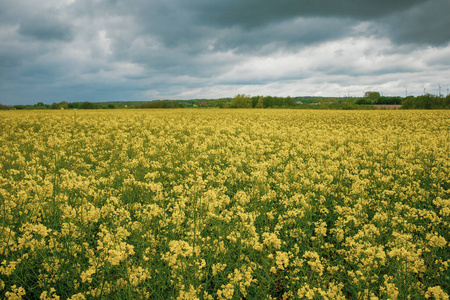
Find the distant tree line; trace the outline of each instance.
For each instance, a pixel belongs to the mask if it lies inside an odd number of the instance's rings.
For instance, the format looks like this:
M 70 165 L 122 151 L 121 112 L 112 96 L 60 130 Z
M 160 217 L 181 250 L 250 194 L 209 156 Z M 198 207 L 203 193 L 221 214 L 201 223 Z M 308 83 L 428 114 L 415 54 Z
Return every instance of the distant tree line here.
M 390 97 L 382 96 L 377 92 L 366 92 L 364 97 L 359 99 L 354 102 L 358 105 L 370 105 L 374 104 L 385 105 L 389 104 L 394 105 L 401 105 L 401 109 L 450 109 L 450 94 L 445 97 L 441 95 L 437 95 L 427 94 L 415 97 L 413 96 L 409 96 L 404 98 L 400 97 Z
M 374 99 L 375 98 L 366 98 L 366 97 L 358 99 L 355 103 L 359 105 L 370 104 L 381 104 L 379 105 L 386 104 L 391 104 L 400 105 L 404 99 L 405 98 L 399 97 L 391 97 L 381 96 Z
M 259 96 L 254 96 L 252 97 L 241 94 L 237 94 L 231 101 L 230 106 L 232 108 L 282 108 L 295 107 L 297 104 L 294 98 L 288 97 Z
M 373 105 L 401 105 L 401 109 L 450 109 L 450 94 L 445 97 L 428 94 L 415 97 L 409 96 L 404 98 L 400 97 L 381 96 L 379 92 L 366 92 L 363 98 L 343 97 L 344 98 L 324 97 L 285 97 L 263 96 L 248 96 L 240 93 L 233 98 L 209 99 L 173 100 L 137 101 L 123 101 L 95 103 L 87 101 L 81 102 L 69 102 L 63 101 L 58 103 L 46 104 L 42 102 L 32 105 L 19 105 L 9 106 L 0 104 L 0 110 L 14 109 L 18 110 L 43 109 L 106 109 L 129 108 L 158 109 L 181 108 L 286 108 L 309 109 L 341 109 L 345 110 L 360 109 L 378 109 Z
M 37 104 L 29 105 L 17 105 L 9 106 L 0 104 L 0 110 L 8 110 L 12 109 L 19 110 L 55 109 L 95 109 L 140 108 L 198 108 L 205 108 L 210 107 L 225 108 L 229 107 L 229 104 L 232 98 L 223 98 L 219 99 L 202 99 L 180 100 L 166 100 L 144 101 L 124 101 L 106 102 L 96 103 L 87 101 L 81 102 L 69 102 L 63 101 L 58 103 L 46 104 L 39 102 Z
M 405 98 L 402 102 L 402 109 L 450 109 L 450 94 L 445 97 L 428 94 L 423 95 L 415 97 L 410 96 Z
M 100 104 L 87 101 L 83 102 L 69 102 L 63 101 L 59 103 L 55 102 L 51 104 L 44 104 L 43 102 L 39 102 L 33 105 L 18 105 L 10 106 L 9 109 L 24 110 L 47 109 L 109 109 L 116 108 L 116 105 L 109 103 L 104 103 Z
M 138 107 L 141 108 L 165 108 L 163 109 L 172 108 L 184 108 L 185 106 L 181 103 L 173 101 L 165 100 L 156 100 L 158 101 L 145 102 L 139 105 Z

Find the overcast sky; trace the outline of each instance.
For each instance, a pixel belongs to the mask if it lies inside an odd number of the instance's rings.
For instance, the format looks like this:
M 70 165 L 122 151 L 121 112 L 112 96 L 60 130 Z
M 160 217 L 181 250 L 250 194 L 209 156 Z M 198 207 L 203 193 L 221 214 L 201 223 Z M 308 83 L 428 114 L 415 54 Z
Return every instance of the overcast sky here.
M 362 96 L 364 91 L 378 91 L 385 95 L 420 95 L 424 92 L 438 94 L 440 84 L 442 94 L 446 95 L 450 84 L 450 0 L 181 0 L 0 0 L 0 104 L 33 104 L 38 102 L 143 100 L 209 98 L 232 97 L 237 94 L 285 96 Z

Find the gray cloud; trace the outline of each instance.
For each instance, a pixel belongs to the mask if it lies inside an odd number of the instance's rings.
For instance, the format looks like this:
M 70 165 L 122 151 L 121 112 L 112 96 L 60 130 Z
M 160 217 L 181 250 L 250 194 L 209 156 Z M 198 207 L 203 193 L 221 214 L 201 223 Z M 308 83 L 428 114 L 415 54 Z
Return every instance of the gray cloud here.
M 291 51 L 307 45 L 311 45 L 326 41 L 339 39 L 351 33 L 358 34 L 353 27 L 355 23 L 347 19 L 329 18 L 316 18 L 299 18 L 287 21 L 277 23 L 259 28 L 253 28 L 245 30 L 239 27 L 233 27 L 227 30 L 218 31 L 216 38 L 212 44 L 214 48 L 220 51 L 225 51 L 232 50 L 238 53 L 251 53 L 255 55 L 266 55 L 274 52 L 285 51 Z
M 450 20 L 448 13 L 450 10 L 450 1 L 446 0 L 435 0 L 425 2 L 410 9 L 388 17 L 384 18 L 380 21 L 381 27 L 385 30 L 387 35 L 395 42 L 399 44 L 408 43 L 425 45 L 442 46 L 446 45 L 450 40 Z
M 59 20 L 46 16 L 35 16 L 34 17 L 25 19 L 20 23 L 18 32 L 23 35 L 31 37 L 38 40 L 52 40 L 69 41 L 73 38 L 74 34 L 71 28 L 68 24 L 65 24 Z
M 32 0 L 0 1 L 0 103 L 34 103 L 36 98 L 47 101 L 90 99 L 94 101 L 190 97 L 215 97 L 232 96 L 236 92 L 250 93 L 258 90 L 281 95 L 286 92 L 299 94 L 314 93 L 314 88 L 327 93 L 343 90 L 361 90 L 365 87 L 390 89 L 391 93 L 396 93 L 409 82 L 437 80 L 444 85 L 449 61 L 450 22 L 446 15 L 450 8 L 449 0 L 345 0 L 341 1 L 327 0 L 250 0 L 246 1 L 170 0 L 46 0 L 38 2 Z M 369 85 L 371 79 L 376 86 Z
M 225 1 L 219 1 L 197 0 L 199 1 L 188 2 L 184 1 L 183 8 L 188 10 L 193 7 L 199 22 L 207 22 L 216 26 L 231 26 L 236 25 L 247 27 L 263 26 L 269 23 L 287 19 L 307 16 L 320 17 L 341 17 L 362 20 L 377 18 L 408 9 L 419 3 L 426 2 L 430 0 L 399 0 L 395 1 L 387 0 L 376 1 L 370 0 L 346 0 L 340 1 L 318 0 L 306 0 L 302 1 L 292 0 L 273 1 L 269 0 L 259 0 L 241 1 L 237 0 Z

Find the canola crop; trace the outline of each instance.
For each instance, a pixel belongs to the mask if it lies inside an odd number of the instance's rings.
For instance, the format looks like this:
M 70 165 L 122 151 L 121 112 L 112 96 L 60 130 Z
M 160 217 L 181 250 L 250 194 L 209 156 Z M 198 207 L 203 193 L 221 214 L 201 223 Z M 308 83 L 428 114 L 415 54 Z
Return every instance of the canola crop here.
M 450 283 L 450 113 L 446 111 L 350 111 L 250 110 L 185 110 L 21 111 L 0 112 L 0 299 L 92 299 L 97 298 L 152 299 L 449 299 Z

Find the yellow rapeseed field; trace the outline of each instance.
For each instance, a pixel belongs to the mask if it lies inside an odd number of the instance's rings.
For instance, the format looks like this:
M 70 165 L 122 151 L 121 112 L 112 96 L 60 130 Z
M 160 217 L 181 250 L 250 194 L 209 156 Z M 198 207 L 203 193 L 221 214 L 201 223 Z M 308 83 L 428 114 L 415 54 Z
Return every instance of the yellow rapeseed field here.
M 0 299 L 141 299 L 450 299 L 450 111 L 312 111 L 290 110 L 186 110 L 30 111 L 0 111 Z

